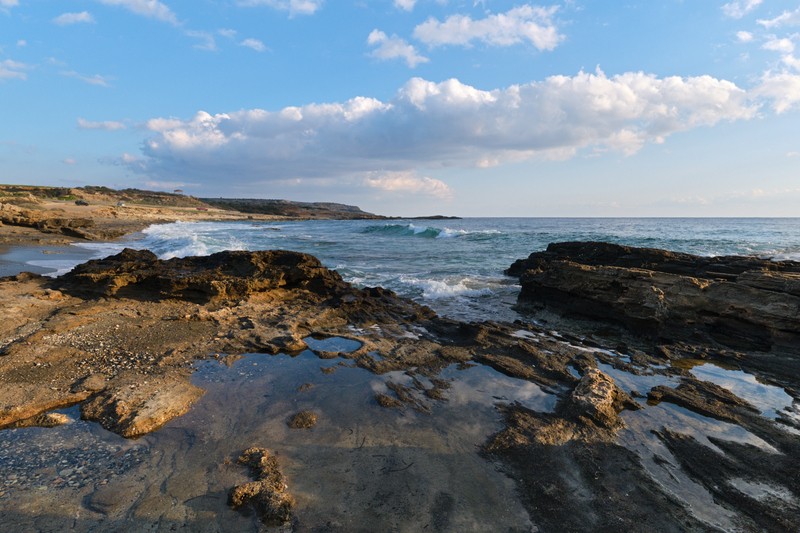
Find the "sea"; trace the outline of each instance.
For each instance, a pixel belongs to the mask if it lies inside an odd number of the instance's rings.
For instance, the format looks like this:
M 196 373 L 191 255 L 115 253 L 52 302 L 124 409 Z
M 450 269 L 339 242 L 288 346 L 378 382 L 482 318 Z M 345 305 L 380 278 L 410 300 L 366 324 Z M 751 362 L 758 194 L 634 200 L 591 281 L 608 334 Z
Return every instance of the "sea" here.
M 462 320 L 512 320 L 519 318 L 513 308 L 519 289 L 516 279 L 502 274 L 515 260 L 544 249 L 549 243 L 569 241 L 603 241 L 634 246 L 659 248 L 707 256 L 732 255 L 752 255 L 775 260 L 800 260 L 800 218 L 466 218 L 447 220 L 363 220 L 349 221 L 327 220 L 276 222 L 245 221 L 239 222 L 181 222 L 156 225 L 118 241 L 74 244 L 79 254 L 50 254 L 25 261 L 53 276 L 63 273 L 89 258 L 99 258 L 114 254 L 126 247 L 151 250 L 163 259 L 195 255 L 206 255 L 225 250 L 291 250 L 314 254 L 326 266 L 339 272 L 344 279 L 358 286 L 382 286 L 430 307 L 442 316 Z

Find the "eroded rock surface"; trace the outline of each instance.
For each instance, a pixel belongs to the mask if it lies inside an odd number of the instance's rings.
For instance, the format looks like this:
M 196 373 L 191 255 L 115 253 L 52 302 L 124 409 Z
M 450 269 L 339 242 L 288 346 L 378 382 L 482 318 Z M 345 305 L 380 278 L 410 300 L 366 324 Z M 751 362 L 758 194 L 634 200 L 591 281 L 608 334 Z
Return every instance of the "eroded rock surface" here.
M 244 353 L 299 354 L 319 339 L 338 337 L 347 349 L 323 344 L 313 351 L 325 371 L 357 366 L 376 374 L 394 373 L 379 379 L 365 401 L 396 408 L 379 416 L 413 418 L 439 416 L 441 401 L 464 402 L 454 372 L 480 363 L 522 381 L 527 393 L 547 395 L 552 401 L 542 413 L 495 395 L 505 417 L 505 428 L 489 439 L 483 451 L 501 463 L 516 484 L 532 520 L 542 530 L 611 530 L 702 531 L 716 530 L 693 512 L 691 499 L 662 486 L 645 463 L 654 463 L 682 482 L 702 485 L 747 530 L 798 526 L 793 514 L 800 491 L 790 463 L 800 453 L 795 436 L 728 389 L 695 378 L 690 366 L 707 359 L 769 366 L 796 399 L 797 376 L 777 340 L 768 352 L 728 348 L 704 329 L 680 341 L 669 338 L 655 316 L 668 320 L 676 308 L 668 297 L 663 317 L 638 300 L 635 290 L 617 303 L 624 311 L 626 299 L 644 321 L 615 319 L 631 329 L 608 328 L 602 319 L 574 329 L 522 321 L 513 324 L 490 322 L 464 324 L 436 316 L 432 311 L 380 288 L 356 289 L 309 255 L 286 252 L 228 252 L 207 257 L 160 261 L 152 253 L 128 250 L 116 256 L 83 265 L 56 281 L 29 274 L 0 280 L 0 427 L 33 419 L 54 409 L 78 403 L 83 416 L 127 437 L 141 436 L 189 410 L 203 392 L 189 382 L 193 362 L 211 357 L 229 365 Z M 83 504 L 89 510 L 122 522 L 132 508 L 150 525 L 152 516 L 177 517 L 204 495 L 204 476 L 187 461 L 171 482 L 192 488 L 190 498 L 177 507 L 156 484 L 129 476 L 101 486 Z M 627 445 L 652 411 L 663 410 L 666 405 L 708 423 L 735 425 L 765 448 L 713 438 L 706 439 L 727 453 L 722 461 L 702 438 L 676 427 L 648 426 L 645 437 L 660 443 L 659 458 Z M 291 506 L 273 456 L 259 450 L 241 460 L 252 467 L 254 480 L 230 492 L 232 505 L 254 504 L 279 522 L 289 519 Z M 742 491 L 765 486 L 785 488 L 787 508 L 760 519 L 765 503 L 749 503 Z M 681 278 L 673 286 L 720 283 L 722 278 L 684 276 L 676 266 L 668 273 L 618 265 L 635 279 Z M 312 431 L 289 431 L 311 442 L 318 434 L 337 430 L 325 422 Z M 160 433 L 181 447 L 186 439 L 178 424 Z M 558 260 L 541 269 L 591 269 L 596 267 Z M 322 404 L 291 407 L 279 425 L 298 409 L 320 410 L 323 421 L 332 420 Z M 780 282 L 759 282 L 792 297 L 791 276 Z M 726 284 L 749 279 L 744 271 L 727 273 Z M 586 293 L 575 288 L 575 309 L 587 306 Z M 355 448 L 367 446 L 357 428 L 340 428 L 354 433 Z M 385 470 L 388 476 L 409 467 L 410 461 Z M 311 386 L 300 385 L 296 394 L 312 397 Z M 380 495 L 382 505 L 392 505 L 391 496 Z M 335 383 L 342 370 L 324 378 Z
M 284 476 L 280 470 L 276 458 L 267 449 L 254 447 L 245 450 L 239 458 L 238 462 L 249 467 L 252 477 L 256 480 L 234 487 L 229 494 L 229 504 L 236 509 L 249 505 L 255 509 L 264 522 L 282 524 L 290 521 L 292 510 L 295 504 L 294 499 L 287 491 L 288 487 Z
M 550 244 L 546 251 L 533 253 L 526 259 L 515 262 L 507 273 L 519 276 L 522 288 L 518 301 L 521 309 L 551 309 L 566 315 L 620 324 L 635 334 L 648 337 L 667 344 L 682 342 L 756 353 L 749 362 L 761 369 L 770 368 L 775 373 L 793 373 L 800 367 L 800 263 L 788 261 L 779 262 L 749 257 L 702 257 L 660 250 L 593 242 Z M 768 354 L 780 354 L 780 359 L 773 358 Z
M 452 359 L 438 355 L 436 346 L 424 344 L 409 350 L 410 342 L 393 342 L 394 338 L 406 335 L 409 323 L 433 319 L 433 312 L 382 289 L 355 289 L 310 255 L 291 252 L 225 252 L 209 256 L 162 261 L 149 251 L 126 250 L 115 256 L 87 263 L 56 280 L 25 274 L 0 280 L 3 314 L 9 318 L 0 324 L 2 356 L 0 362 L 0 428 L 50 410 L 82 402 L 82 416 L 124 436 L 133 438 L 151 431 L 187 411 L 203 392 L 189 383 L 190 363 L 216 354 L 267 353 L 296 353 L 307 348 L 303 338 L 314 333 L 348 335 L 354 327 L 382 326 L 374 342 L 366 343 L 350 357 L 372 371 L 386 371 L 421 364 L 446 365 Z M 380 345 L 388 353 L 378 369 L 368 353 Z

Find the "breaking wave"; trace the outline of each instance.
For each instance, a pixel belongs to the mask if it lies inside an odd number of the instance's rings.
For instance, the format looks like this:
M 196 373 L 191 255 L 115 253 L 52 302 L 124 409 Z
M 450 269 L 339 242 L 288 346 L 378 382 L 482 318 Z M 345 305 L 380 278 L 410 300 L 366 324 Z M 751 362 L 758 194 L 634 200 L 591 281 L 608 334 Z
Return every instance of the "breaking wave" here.
M 390 224 L 369 226 L 362 231 L 362 233 L 404 237 L 416 237 L 434 239 L 455 238 L 473 236 L 488 236 L 501 234 L 501 232 L 494 230 L 468 231 L 461 229 L 440 228 L 429 226 L 417 226 L 412 223 L 406 224 Z

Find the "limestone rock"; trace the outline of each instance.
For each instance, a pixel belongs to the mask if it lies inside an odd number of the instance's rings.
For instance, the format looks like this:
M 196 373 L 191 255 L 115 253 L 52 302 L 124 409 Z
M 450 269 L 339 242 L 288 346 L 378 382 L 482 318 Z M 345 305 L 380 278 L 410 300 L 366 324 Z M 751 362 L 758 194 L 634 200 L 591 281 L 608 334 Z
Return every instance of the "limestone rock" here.
M 639 407 L 629 395 L 620 389 L 611 377 L 597 369 L 590 369 L 583 376 L 569 397 L 569 411 L 578 416 L 586 416 L 602 427 L 613 428 L 623 425 L 618 413 L 626 407 Z
M 128 438 L 138 437 L 157 429 L 172 419 L 185 414 L 205 391 L 178 377 L 152 378 L 144 383 L 119 385 L 115 388 L 107 389 L 81 405 L 81 414 L 84 419 L 96 421 L 109 430 Z

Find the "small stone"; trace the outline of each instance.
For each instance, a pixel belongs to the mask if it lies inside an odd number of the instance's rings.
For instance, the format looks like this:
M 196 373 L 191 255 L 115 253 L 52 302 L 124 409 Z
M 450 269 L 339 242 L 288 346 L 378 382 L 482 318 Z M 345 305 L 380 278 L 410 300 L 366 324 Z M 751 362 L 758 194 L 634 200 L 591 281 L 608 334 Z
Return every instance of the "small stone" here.
M 296 414 L 289 420 L 288 425 L 290 428 L 297 429 L 309 429 L 316 425 L 318 418 L 317 414 L 307 409 Z

